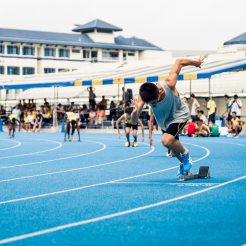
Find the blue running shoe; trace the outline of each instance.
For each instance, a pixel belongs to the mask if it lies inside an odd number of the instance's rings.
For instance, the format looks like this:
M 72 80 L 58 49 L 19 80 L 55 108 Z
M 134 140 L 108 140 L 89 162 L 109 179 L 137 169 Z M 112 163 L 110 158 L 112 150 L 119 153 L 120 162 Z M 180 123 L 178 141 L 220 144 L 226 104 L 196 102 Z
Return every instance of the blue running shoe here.
M 181 155 L 182 159 L 183 167 L 183 171 L 186 173 L 188 173 L 192 167 L 192 160 L 190 156 L 188 151 L 187 151 Z
M 183 163 L 181 163 L 179 169 L 178 173 L 177 174 L 178 179 L 179 177 L 184 176 L 184 168 Z

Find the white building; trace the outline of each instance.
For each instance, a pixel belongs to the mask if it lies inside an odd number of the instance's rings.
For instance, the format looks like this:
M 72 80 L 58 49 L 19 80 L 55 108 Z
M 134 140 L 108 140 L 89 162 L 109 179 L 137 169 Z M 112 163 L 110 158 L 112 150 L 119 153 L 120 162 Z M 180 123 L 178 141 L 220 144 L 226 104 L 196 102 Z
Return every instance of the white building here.
M 126 38 L 122 36 L 115 37 L 113 33 L 122 31 L 122 29 L 98 19 L 83 25 L 78 25 L 72 30 L 75 34 L 36 31 L 28 30 L 8 29 L 0 28 L 0 77 L 7 77 L 11 76 L 50 73 L 64 72 L 77 70 L 81 70 L 85 64 L 98 62 L 102 63 L 113 62 L 136 61 L 150 59 L 171 59 L 170 52 L 165 51 L 145 40 L 134 37 L 130 38 Z

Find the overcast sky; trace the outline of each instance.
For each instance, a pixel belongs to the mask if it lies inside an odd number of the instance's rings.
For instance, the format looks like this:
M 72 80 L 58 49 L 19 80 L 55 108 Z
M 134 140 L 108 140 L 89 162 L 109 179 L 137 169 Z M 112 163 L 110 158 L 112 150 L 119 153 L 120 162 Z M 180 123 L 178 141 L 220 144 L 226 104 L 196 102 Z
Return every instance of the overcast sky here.
M 129 37 L 134 36 L 143 38 L 159 46 L 164 49 L 189 50 L 215 50 L 226 41 L 240 34 L 246 32 L 246 0 L 140 0 L 10 0 L 1 0 L 0 8 L 1 12 L 0 23 L 0 27 L 5 28 L 9 28 L 64 32 L 69 33 L 75 24 L 83 24 L 97 18 L 101 19 L 124 29 L 123 31 L 115 34 Z

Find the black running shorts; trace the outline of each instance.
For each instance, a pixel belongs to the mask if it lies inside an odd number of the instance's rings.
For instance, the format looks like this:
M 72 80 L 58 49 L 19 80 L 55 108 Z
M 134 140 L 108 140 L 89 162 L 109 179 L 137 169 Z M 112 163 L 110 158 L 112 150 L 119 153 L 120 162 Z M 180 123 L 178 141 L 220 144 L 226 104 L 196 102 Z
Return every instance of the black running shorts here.
M 132 128 L 134 130 L 138 130 L 138 125 L 134 125 L 127 123 L 125 124 L 125 128 L 129 127 L 127 128 Z
M 162 130 L 163 135 L 165 133 L 169 134 L 173 136 L 177 139 L 179 139 L 179 135 L 186 124 L 188 122 L 184 122 L 180 123 L 174 123 L 169 126 L 166 131 Z

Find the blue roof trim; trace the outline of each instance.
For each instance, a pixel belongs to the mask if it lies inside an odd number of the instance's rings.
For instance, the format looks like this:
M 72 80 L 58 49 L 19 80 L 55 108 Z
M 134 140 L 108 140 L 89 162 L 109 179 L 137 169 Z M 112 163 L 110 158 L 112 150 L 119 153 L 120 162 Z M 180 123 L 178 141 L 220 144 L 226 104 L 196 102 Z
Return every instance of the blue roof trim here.
M 184 79 L 184 75 L 183 74 L 179 74 L 178 76 L 178 80 L 183 80 Z
M 135 82 L 135 78 L 134 77 L 130 77 L 128 78 L 124 78 L 124 83 L 127 83 L 125 84 L 130 83 L 134 83 Z
M 227 68 L 221 69 L 214 71 L 205 73 L 201 73 L 199 74 L 198 72 L 197 77 L 199 79 L 210 78 L 215 74 L 216 74 L 232 71 L 238 69 L 242 69 L 242 68 L 246 69 L 246 62 L 245 64 L 241 64 L 236 66 L 234 66 Z
M 103 85 L 106 85 L 113 84 L 113 79 L 105 79 L 102 81 Z
M 82 80 L 82 85 L 85 86 L 92 86 L 92 80 L 84 80 L 83 82 Z
M 147 77 L 147 82 L 158 82 L 158 76 L 149 76 L 151 77 Z
M 1 89 L 23 89 L 38 88 L 45 87 L 74 86 L 74 81 L 69 81 L 61 82 L 57 81 L 59 82 L 46 82 L 34 83 L 18 84 L 12 85 L 11 83 L 7 85 L 3 84 L 0 88 Z M 227 65 L 227 67 L 221 68 L 221 64 L 219 64 L 217 70 L 216 68 L 213 70 L 209 72 L 194 73 L 197 77 L 197 79 L 204 79 L 211 78 L 212 75 L 231 71 L 238 69 L 246 69 L 246 59 L 243 59 L 239 65 L 234 64 L 239 62 L 236 59 L 232 65 L 231 62 L 224 63 L 223 65 Z M 149 76 L 145 78 L 147 82 L 158 82 L 159 80 L 159 76 Z M 126 77 L 128 78 L 123 78 L 125 84 L 131 83 L 135 83 L 137 82 L 135 77 Z M 112 78 L 108 78 L 110 79 L 103 79 L 102 82 L 103 85 L 113 84 L 114 83 L 114 79 Z M 94 81 L 90 80 L 82 80 L 82 86 L 92 86 Z M 190 73 L 185 73 L 178 76 L 178 80 L 184 80 L 184 75 Z
M 20 84 L 10 85 L 2 86 L 0 89 L 8 89 L 6 90 L 13 89 L 24 89 L 39 88 L 56 87 L 65 87 L 72 86 L 74 85 L 74 81 L 69 81 L 67 82 L 49 82 L 45 83 L 45 82 L 33 84 L 30 83 L 26 84 Z

